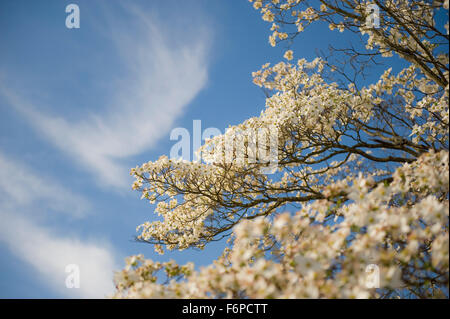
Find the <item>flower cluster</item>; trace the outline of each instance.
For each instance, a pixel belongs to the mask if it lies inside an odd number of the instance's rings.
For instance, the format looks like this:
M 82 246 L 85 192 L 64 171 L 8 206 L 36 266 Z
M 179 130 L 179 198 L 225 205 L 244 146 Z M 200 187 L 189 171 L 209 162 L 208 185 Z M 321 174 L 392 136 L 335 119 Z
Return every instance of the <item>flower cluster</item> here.
M 340 205 L 328 200 L 315 201 L 294 214 L 287 213 L 279 214 L 272 220 L 262 217 L 249 221 L 244 221 L 235 227 L 232 248 L 224 251 L 223 256 L 210 265 L 194 272 L 191 265 L 177 266 L 170 262 L 165 264 L 154 263 L 139 256 L 129 259 L 126 268 L 116 276 L 117 297 L 144 298 L 235 298 L 239 297 L 262 298 L 359 298 L 376 297 L 409 286 L 430 292 L 427 296 L 444 297 L 435 288 L 448 283 L 449 211 L 449 182 L 448 151 L 424 153 L 416 162 L 399 167 L 393 175 L 393 181 L 389 184 L 376 184 L 373 179 L 360 176 L 350 185 L 337 186 L 349 194 L 350 204 Z M 368 284 L 367 265 L 378 265 L 381 276 L 378 290 Z M 162 268 L 166 269 L 167 284 L 157 283 L 154 273 Z M 336 221 L 332 223 L 326 221 L 332 215 Z
M 431 79 L 442 85 L 449 84 L 445 79 L 445 70 L 448 74 L 448 54 L 442 53 L 448 43 L 448 22 L 441 27 L 436 23 L 435 16 L 436 9 L 440 6 L 447 11 L 449 7 L 449 0 L 440 1 L 440 4 L 413 0 L 360 1 L 356 0 L 340 2 L 326 0 L 318 2 L 316 6 L 311 6 L 306 0 L 249 0 L 253 5 L 255 9 L 260 11 L 264 20 L 272 23 L 271 28 L 272 33 L 269 37 L 270 44 L 274 46 L 279 42 L 294 37 L 315 21 L 323 21 L 329 24 L 330 30 L 338 29 L 341 33 L 346 30 L 357 31 L 368 35 L 366 49 L 376 49 L 377 53 L 386 57 L 396 53 L 407 61 L 414 63 Z M 377 9 L 376 17 L 370 16 L 375 14 L 373 8 Z M 375 18 L 377 25 L 373 24 Z
M 319 8 L 309 7 L 304 0 L 251 0 L 255 9 L 260 10 L 264 20 L 272 24 L 271 44 L 294 36 L 316 20 L 329 22 L 330 29 L 355 30 L 368 34 L 367 50 L 381 58 L 395 52 L 407 62 L 406 68 L 395 74 L 388 68 L 375 83 L 362 86 L 353 81 L 343 84 L 329 79 L 326 74 L 337 70 L 328 60 L 320 58 L 309 61 L 302 59 L 295 61 L 292 49 L 285 53 L 285 61 L 272 65 L 266 64 L 253 74 L 254 83 L 271 93 L 261 114 L 229 128 L 225 133 L 208 140 L 199 150 L 203 161 L 190 162 L 170 159 L 165 156 L 132 169 L 131 173 L 136 179 L 132 188 L 142 192 L 142 197 L 156 205 L 155 213 L 162 219 L 140 224 L 138 239 L 152 244 L 160 254 L 166 249 L 203 248 L 208 242 L 229 236 L 228 247 L 212 265 L 197 270 L 190 264 L 183 266 L 146 260 L 141 255 L 128 258 L 126 268 L 116 275 L 117 297 L 170 298 L 301 298 L 448 297 L 449 260 L 449 72 L 448 48 L 443 48 L 442 43 L 448 44 L 448 36 L 436 25 L 435 11 L 448 9 L 448 1 L 432 5 L 427 2 L 399 0 L 374 1 L 379 8 L 380 28 L 365 26 L 369 4 L 359 1 L 336 2 L 323 0 Z M 251 145 L 271 153 L 275 158 L 277 171 L 269 176 L 263 172 L 271 163 L 256 160 Z M 276 131 L 268 140 L 256 140 L 249 132 Z M 232 140 L 242 146 L 222 157 Z M 283 30 L 296 26 L 293 32 Z

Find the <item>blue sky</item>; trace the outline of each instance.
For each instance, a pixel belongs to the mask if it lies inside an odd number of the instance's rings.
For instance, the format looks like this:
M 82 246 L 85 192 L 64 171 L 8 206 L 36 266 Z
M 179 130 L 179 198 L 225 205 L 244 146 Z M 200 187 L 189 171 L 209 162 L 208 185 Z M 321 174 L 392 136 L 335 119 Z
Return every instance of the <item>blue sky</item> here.
M 0 7 L 0 298 L 43 298 L 100 297 L 112 292 L 113 271 L 122 268 L 126 256 L 142 253 L 148 258 L 160 260 L 174 259 L 181 263 L 191 261 L 204 266 L 221 253 L 223 243 L 213 243 L 201 252 L 193 250 L 157 255 L 151 246 L 133 242 L 136 226 L 154 218 L 152 206 L 141 200 L 139 193 L 131 190 L 132 179 L 128 174 L 130 168 L 169 153 L 174 143 L 169 137 L 172 128 L 183 127 L 192 132 L 193 120 L 202 120 L 202 128 L 215 127 L 223 131 L 228 126 L 258 115 L 264 107 L 265 98 L 262 90 L 252 83 L 251 73 L 267 62 L 275 63 L 282 60 L 287 45 L 272 48 L 268 43 L 269 26 L 246 0 L 135 1 L 75 0 L 71 1 L 56 0 L 48 1 L 2 0 Z M 303 33 L 293 47 L 296 58 L 314 59 L 317 50 L 353 39 L 348 35 L 328 31 L 326 26 L 317 25 Z M 80 289 L 68 289 L 65 285 L 65 265 L 74 263 L 80 266 Z M 72 2 L 80 7 L 80 29 L 67 29 L 65 7 Z

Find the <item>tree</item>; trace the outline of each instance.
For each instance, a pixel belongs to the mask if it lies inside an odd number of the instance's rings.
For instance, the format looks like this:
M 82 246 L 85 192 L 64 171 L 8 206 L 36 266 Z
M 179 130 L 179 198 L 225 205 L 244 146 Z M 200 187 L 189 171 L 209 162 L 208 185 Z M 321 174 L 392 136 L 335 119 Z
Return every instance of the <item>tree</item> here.
M 274 46 L 280 42 L 291 43 L 310 24 L 324 22 L 333 30 L 357 33 L 366 44 L 356 48 L 331 48 L 329 57 L 319 57 L 310 62 L 300 58 L 294 65 L 292 49 L 285 53 L 286 60 L 271 67 L 267 64 L 253 74 L 255 83 L 265 89 L 267 94 L 266 107 L 258 117 L 251 118 L 206 142 L 201 148 L 203 162 L 187 162 L 164 157 L 131 170 L 136 180 L 132 187 L 142 192 L 144 198 L 157 205 L 156 212 L 164 219 L 140 225 L 138 240 L 153 244 L 158 252 L 168 249 L 202 248 L 209 242 L 227 237 L 228 245 L 221 256 L 211 265 L 195 271 L 192 263 L 181 266 L 173 262 L 161 263 L 147 260 L 141 255 L 128 257 L 126 268 L 116 274 L 116 297 L 168 297 L 201 298 L 243 297 L 258 298 L 369 298 L 408 297 L 431 298 L 448 297 L 449 265 L 449 143 L 449 83 L 448 24 L 440 26 L 435 17 L 448 7 L 448 1 L 427 1 L 393 0 L 367 2 L 356 0 L 319 0 L 313 6 L 302 0 L 250 0 L 266 21 L 272 23 L 269 43 Z M 269 175 L 263 171 L 269 164 L 248 151 L 223 156 L 231 137 L 237 139 L 248 149 L 251 144 L 265 151 L 276 145 L 277 172 Z M 395 75 L 387 68 L 376 83 L 364 86 L 359 83 L 369 68 L 382 62 L 394 53 L 408 65 Z M 276 131 L 276 144 L 258 141 L 243 132 L 268 130 Z M 159 270 L 165 271 L 166 282 L 157 281 Z

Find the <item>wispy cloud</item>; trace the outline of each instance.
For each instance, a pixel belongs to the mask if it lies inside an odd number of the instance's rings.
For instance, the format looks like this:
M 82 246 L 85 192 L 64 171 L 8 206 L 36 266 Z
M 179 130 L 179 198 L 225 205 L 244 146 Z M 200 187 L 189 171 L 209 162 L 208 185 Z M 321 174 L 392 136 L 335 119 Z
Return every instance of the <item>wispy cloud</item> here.
M 6 245 L 12 253 L 35 269 L 43 281 L 56 291 L 67 297 L 100 298 L 113 291 L 113 285 L 112 281 L 113 271 L 118 268 L 115 262 L 115 252 L 106 242 L 95 239 L 89 240 L 81 240 L 73 236 L 60 236 L 57 231 L 40 225 L 36 222 L 38 214 L 41 221 L 49 218 L 48 211 L 61 212 L 76 217 L 80 217 L 86 214 L 90 203 L 81 196 L 71 192 L 49 178 L 41 177 L 23 164 L 0 153 L 0 242 Z M 80 269 L 80 288 L 68 289 L 65 284 L 66 275 L 65 268 L 67 264 L 77 264 Z
M 82 241 L 76 238 L 71 238 L 52 234 L 52 230 L 38 225 L 21 215 L 5 211 L 0 207 L 0 241 L 6 244 L 16 256 L 34 268 L 41 277 L 40 281 L 47 283 L 49 287 L 66 297 L 79 298 L 102 298 L 113 293 L 114 289 L 112 279 L 114 270 L 118 269 L 111 252 L 112 250 L 107 244 L 93 241 Z M 66 279 L 69 273 L 64 272 L 68 264 L 75 264 L 79 266 L 80 284 L 79 288 L 66 288 Z
M 46 177 L 38 175 L 22 163 L 19 163 L 6 157 L 0 153 L 0 200 L 4 206 L 10 203 L 16 207 L 26 207 L 39 200 L 43 200 L 47 209 L 68 214 L 72 217 L 77 218 L 84 217 L 88 212 L 91 205 L 84 197 L 73 193 L 67 190 L 55 181 L 51 181 Z
M 176 32 L 156 23 L 154 19 L 143 14 L 138 10 L 132 10 L 133 22 L 124 32 L 112 25 L 111 37 L 127 71 L 127 75 L 113 90 L 118 93 L 111 97 L 110 107 L 100 106 L 94 115 L 88 115 L 77 122 L 73 122 L 62 114 L 55 116 L 43 113 L 44 107 L 36 102 L 32 103 L 12 88 L 8 88 L 4 82 L 0 88 L 0 92 L 12 106 L 26 116 L 34 128 L 60 149 L 68 154 L 102 181 L 98 183 L 105 186 L 127 187 L 129 182 L 126 177 L 130 168 L 124 163 L 127 158 L 141 153 L 154 146 L 157 141 L 169 131 L 174 122 L 207 82 L 207 55 L 210 37 L 209 32 L 203 27 L 180 30 Z
M 55 91 L 41 89 L 41 83 L 31 83 L 19 89 L 10 83 L 19 83 L 28 76 L 13 69 L 3 69 L 0 79 L 0 95 L 7 104 L 18 111 L 41 136 L 89 172 L 101 186 L 121 188 L 129 187 L 129 168 L 132 157 L 151 149 L 168 132 L 187 106 L 206 85 L 208 76 L 207 58 L 211 36 L 205 25 L 192 23 L 190 28 L 179 28 L 159 23 L 155 16 L 146 15 L 137 7 L 126 12 L 128 16 L 119 22 L 114 14 L 125 11 L 111 11 L 110 21 L 116 22 L 103 27 L 111 44 L 115 51 L 110 53 L 113 58 L 118 57 L 119 70 L 115 79 L 109 78 L 114 72 L 108 71 L 104 81 L 107 92 L 115 92 L 107 96 L 94 97 L 97 104 L 75 120 L 66 111 L 65 107 L 78 107 L 63 99 L 65 95 Z M 113 291 L 113 271 L 119 268 L 116 262 L 117 248 L 110 247 L 107 241 L 96 238 L 81 238 L 73 228 L 67 235 L 68 223 L 64 225 L 64 218 L 84 218 L 92 211 L 90 202 L 83 196 L 73 193 L 64 182 L 47 177 L 53 173 L 37 173 L 27 165 L 5 155 L 0 151 L 0 243 L 8 247 L 11 252 L 39 273 L 43 281 L 63 296 L 72 297 L 101 297 Z M 69 264 L 80 265 L 80 289 L 68 289 L 65 285 L 65 267 Z M 50 218 L 61 211 L 56 223 Z M 92 97 L 88 95 L 86 105 L 92 105 Z M 52 105 L 46 105 L 47 96 L 51 96 Z M 93 73 L 100 74 L 105 70 L 99 69 Z M 101 230 L 86 229 L 93 231 L 98 235 Z M 88 106 L 82 106 L 79 110 L 87 110 Z M 59 98 L 64 108 L 58 105 Z M 82 57 L 75 63 L 82 63 Z M 41 91 L 43 96 L 36 95 Z

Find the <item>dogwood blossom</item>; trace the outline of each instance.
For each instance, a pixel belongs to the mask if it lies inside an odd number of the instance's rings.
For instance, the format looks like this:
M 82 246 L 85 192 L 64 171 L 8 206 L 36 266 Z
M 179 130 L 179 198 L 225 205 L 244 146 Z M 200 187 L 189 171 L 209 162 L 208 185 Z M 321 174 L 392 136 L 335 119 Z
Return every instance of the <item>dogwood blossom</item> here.
M 449 257 L 449 109 L 448 38 L 434 20 L 436 10 L 448 10 L 448 0 L 435 3 L 402 0 L 374 1 L 380 10 L 380 28 L 366 26 L 369 2 L 353 1 L 321 1 L 318 8 L 308 6 L 304 0 L 249 0 L 271 26 L 270 44 L 292 38 L 315 21 L 327 21 L 331 29 L 359 31 L 367 35 L 366 54 L 384 58 L 396 53 L 407 65 L 395 74 L 390 67 L 384 71 L 376 82 L 365 85 L 349 80 L 345 83 L 330 80 L 329 73 L 343 71 L 328 59 L 294 60 L 292 49 L 285 53 L 286 62 L 264 65 L 253 74 L 253 82 L 270 93 L 261 114 L 229 128 L 225 133 L 208 140 L 199 150 L 202 160 L 192 162 L 170 159 L 166 155 L 132 169 L 131 173 L 136 179 L 132 188 L 142 192 L 142 198 L 156 205 L 155 212 L 160 219 L 138 225 L 138 240 L 154 244 L 159 254 L 171 249 L 202 248 L 211 241 L 228 237 L 228 245 L 221 256 L 210 265 L 199 269 L 190 264 L 182 266 L 173 262 L 161 263 L 148 260 L 141 255 L 128 258 L 126 266 L 115 278 L 117 289 L 114 298 L 297 298 L 448 297 Z M 276 131 L 276 143 L 268 138 L 257 140 L 254 135 L 243 132 Z M 251 145 L 267 151 L 275 151 L 275 161 L 264 161 Z M 263 170 L 275 162 L 277 171 L 271 175 Z M 231 140 L 242 145 L 226 154 Z M 371 281 L 375 269 L 380 277 L 376 288 Z

